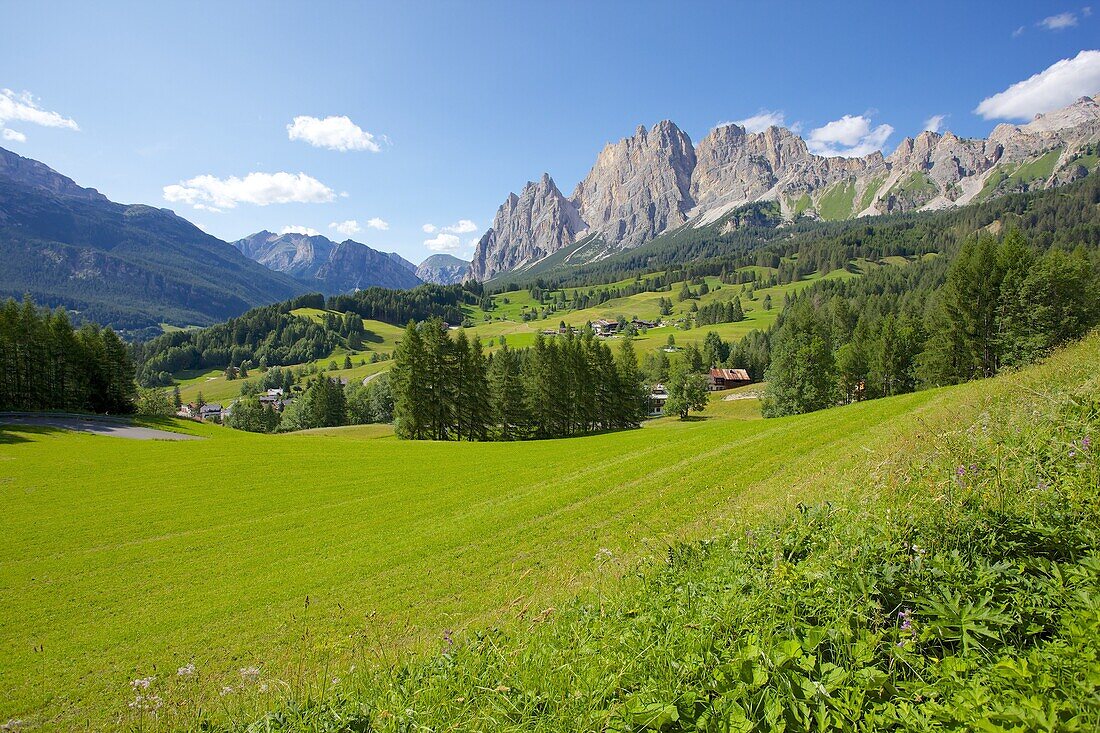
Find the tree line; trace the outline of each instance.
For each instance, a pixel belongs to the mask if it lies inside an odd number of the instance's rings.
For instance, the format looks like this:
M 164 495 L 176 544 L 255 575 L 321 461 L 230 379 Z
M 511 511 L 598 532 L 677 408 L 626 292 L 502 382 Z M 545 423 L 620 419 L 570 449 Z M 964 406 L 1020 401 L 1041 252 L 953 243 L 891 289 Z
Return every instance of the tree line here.
M 623 338 L 615 354 L 589 330 L 548 340 L 538 333 L 531 348 L 515 350 L 506 346 L 486 357 L 479 338 L 470 339 L 461 330 L 453 339 L 439 318 L 417 324 L 410 322 L 394 354 L 392 377 L 395 429 L 399 437 L 411 439 L 448 440 L 510 440 L 561 437 L 601 430 L 637 427 L 645 416 L 647 395 L 631 340 Z
M 113 330 L 87 323 L 76 330 L 64 308 L 38 309 L 29 297 L 20 304 L 9 298 L 0 309 L 0 411 L 59 410 L 116 414 L 133 412 L 135 396 L 134 367 L 125 344 Z
M 942 257 L 905 267 L 887 268 L 847 282 L 821 282 L 790 301 L 773 328 L 766 378 L 769 382 L 763 411 L 770 416 L 800 413 L 849 402 L 888 396 L 995 375 L 1004 369 L 1029 364 L 1100 324 L 1100 253 L 1093 247 L 1043 249 L 1015 229 L 1001 238 L 988 233 L 966 240 L 953 258 Z

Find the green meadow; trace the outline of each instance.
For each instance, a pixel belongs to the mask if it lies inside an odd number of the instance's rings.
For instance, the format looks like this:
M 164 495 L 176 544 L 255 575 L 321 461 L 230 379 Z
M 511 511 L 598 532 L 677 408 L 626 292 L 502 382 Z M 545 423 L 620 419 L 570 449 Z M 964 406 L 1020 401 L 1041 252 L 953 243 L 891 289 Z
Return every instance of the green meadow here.
M 524 310 L 536 311 L 541 307 L 527 289 L 493 295 L 494 309 L 489 315 L 474 306 L 466 306 L 466 313 L 473 325 L 465 329 L 470 336 L 479 336 L 489 351 L 500 348 L 502 336 L 512 349 L 532 346 L 537 332 L 546 329 L 556 329 L 561 321 L 578 328 L 601 318 L 614 320 L 620 317 L 657 321 L 663 319 L 670 323 L 687 316 L 693 303 L 700 307 L 741 297 L 745 319 L 739 322 L 710 325 L 684 330 L 671 325 L 652 329 L 635 337 L 639 360 L 648 352 L 664 346 L 671 333 L 680 347 L 692 342 L 701 346 L 708 332 L 715 331 L 726 341 L 737 341 L 754 329 L 766 330 L 775 320 L 782 309 L 784 297 L 810 286 L 819 279 L 851 278 L 859 276 L 845 270 L 835 270 L 823 276 L 816 273 L 795 282 L 755 290 L 750 298 L 740 285 L 722 284 L 717 277 L 705 277 L 709 292 L 690 301 L 677 301 L 678 283 L 674 283 L 672 292 L 645 292 L 612 300 L 590 308 L 549 313 L 546 317 L 523 321 Z M 336 362 L 338 369 L 329 371 L 329 375 L 354 381 L 390 369 L 389 361 L 370 362 L 371 354 L 390 355 L 404 329 L 384 322 L 364 319 L 366 333 L 363 348 L 350 355 L 353 365 L 351 369 L 342 369 L 347 350 L 341 347 L 313 364 L 326 369 L 331 362 Z M 240 381 L 225 379 L 223 369 L 175 374 L 183 403 L 195 401 L 201 392 L 204 401 L 228 404 L 240 395 Z M 564 292 L 569 299 L 578 291 L 597 290 L 604 287 L 624 287 L 634 281 L 625 280 L 597 288 L 567 288 Z M 313 308 L 301 308 L 292 312 L 299 316 L 321 320 L 327 312 Z M 660 297 L 674 301 L 672 315 L 661 317 L 658 304 Z M 857 259 L 854 264 L 861 271 L 882 266 Z M 749 267 L 764 277 L 775 273 L 771 268 Z M 905 257 L 887 258 L 889 265 L 906 265 Z M 772 309 L 763 308 L 764 297 L 771 295 Z
M 598 560 L 605 550 L 626 563 L 661 557 L 675 540 L 711 536 L 747 519 L 782 516 L 801 503 L 843 498 L 868 466 L 922 449 L 930 424 L 975 419 L 988 395 L 1006 392 L 1007 378 L 869 402 L 791 418 L 760 420 L 756 399 L 724 400 L 717 394 L 701 420 L 655 420 L 642 429 L 566 440 L 516 443 L 426 443 L 398 441 L 384 428 L 370 426 L 271 436 L 167 419 L 155 424 L 200 435 L 203 441 L 139 441 L 8 426 L 0 430 L 0 484 L 5 490 L 4 543 L 0 561 L 0 717 L 55 727 L 111 727 L 126 719 L 131 680 L 153 676 L 162 681 L 167 714 L 200 706 L 215 719 L 226 711 L 219 690 L 239 682 L 242 669 L 258 668 L 282 690 L 350 673 L 351 668 L 435 645 L 444 631 L 519 623 L 562 602 L 602 577 Z M 174 688 L 175 669 L 193 664 L 203 684 Z M 1097 355 L 1095 339 L 1075 356 L 1083 363 Z

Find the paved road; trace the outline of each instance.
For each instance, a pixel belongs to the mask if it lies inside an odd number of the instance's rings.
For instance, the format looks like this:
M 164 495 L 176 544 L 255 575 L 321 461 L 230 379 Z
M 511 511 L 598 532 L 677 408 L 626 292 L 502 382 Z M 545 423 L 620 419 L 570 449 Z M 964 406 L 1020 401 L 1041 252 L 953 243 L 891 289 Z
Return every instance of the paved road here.
M 123 418 L 92 417 L 53 415 L 0 415 L 0 423 L 56 428 L 121 438 L 144 440 L 197 440 L 201 437 L 131 425 L 129 421 Z

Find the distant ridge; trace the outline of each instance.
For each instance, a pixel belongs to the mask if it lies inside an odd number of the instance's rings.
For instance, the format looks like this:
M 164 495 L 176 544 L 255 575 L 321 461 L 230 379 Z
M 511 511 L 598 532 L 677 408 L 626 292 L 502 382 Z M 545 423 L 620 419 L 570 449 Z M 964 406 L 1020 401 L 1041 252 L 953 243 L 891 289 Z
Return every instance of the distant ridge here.
M 94 189 L 84 188 L 44 164 L 0 148 L 0 256 L 5 264 L 0 269 L 0 296 L 18 298 L 28 292 L 41 305 L 64 306 L 82 318 L 106 324 L 133 335 L 150 335 L 159 331 L 161 322 L 178 326 L 211 324 L 245 312 L 250 308 L 287 299 L 308 290 L 301 283 L 256 264 L 225 242 L 206 233 L 168 209 L 113 203 Z
M 276 234 L 265 230 L 232 243 L 243 254 L 268 268 L 291 276 L 310 289 L 329 295 L 344 293 L 373 286 L 402 289 L 415 287 L 423 282 L 416 274 L 414 265 L 395 253 L 383 253 L 350 239 L 337 243 L 323 236 L 294 233 Z
M 416 269 L 417 276 L 423 281 L 442 285 L 461 284 L 469 268 L 469 262 L 445 253 L 441 253 L 427 257 Z

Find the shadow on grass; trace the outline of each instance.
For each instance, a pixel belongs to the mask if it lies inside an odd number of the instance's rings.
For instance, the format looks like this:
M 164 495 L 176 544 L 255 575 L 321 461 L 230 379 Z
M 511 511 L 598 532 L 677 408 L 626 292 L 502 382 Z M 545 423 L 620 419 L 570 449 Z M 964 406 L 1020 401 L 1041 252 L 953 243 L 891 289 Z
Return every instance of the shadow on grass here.
M 49 426 L 21 425 L 17 424 L 0 423 L 0 445 L 10 445 L 20 443 L 33 442 L 30 436 L 37 435 L 47 435 L 66 432 L 58 428 Z

